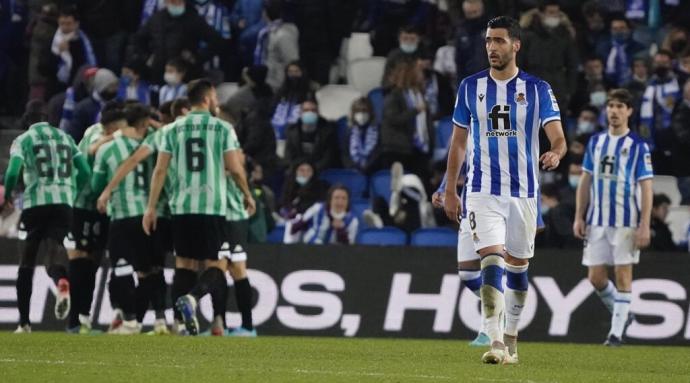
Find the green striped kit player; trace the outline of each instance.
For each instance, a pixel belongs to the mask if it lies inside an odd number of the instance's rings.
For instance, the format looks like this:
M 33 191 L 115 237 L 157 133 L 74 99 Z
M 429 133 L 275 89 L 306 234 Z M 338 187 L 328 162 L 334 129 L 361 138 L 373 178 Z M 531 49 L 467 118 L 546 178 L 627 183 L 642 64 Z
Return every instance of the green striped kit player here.
M 96 212 L 95 197 L 88 182 L 84 187 L 78 190 L 73 209 L 73 219 L 68 243 L 69 271 L 69 278 L 71 285 L 71 308 L 68 327 L 68 332 L 90 333 L 91 329 L 90 309 L 92 304 L 96 272 L 105 251 L 109 221 L 107 215 Z M 124 110 L 124 104 L 117 101 L 109 101 L 101 111 L 101 121 L 88 128 L 78 146 L 81 152 L 86 156 L 88 163 L 92 167 L 99 148 L 113 139 L 115 133 L 127 125 Z
M 174 182 L 170 196 L 174 247 L 176 255 L 176 270 L 173 282 L 173 295 L 191 293 L 177 298 L 175 305 L 182 315 L 187 329 L 192 336 L 198 334 L 198 323 L 196 319 L 196 301 L 209 292 L 213 294 L 226 287 L 225 273 L 226 263 L 224 256 L 229 252 L 229 245 L 225 240 L 225 218 L 227 207 L 227 170 L 243 192 L 245 205 L 252 210 L 255 205 L 247 185 L 245 174 L 239 155 L 239 144 L 230 124 L 212 116 L 210 112 L 217 110 L 217 98 L 215 88 L 208 80 L 195 80 L 188 85 L 188 97 L 193 110 L 183 119 L 175 121 L 170 129 L 165 132 L 153 176 L 147 210 L 142 223 L 146 232 L 150 234 L 155 230 L 157 218 L 156 207 L 168 170 L 172 169 Z M 190 286 L 187 272 L 195 270 L 197 261 L 201 261 L 205 269 L 195 286 Z
M 123 322 L 119 327 L 112 329 L 112 333 L 125 334 L 138 333 L 140 329 L 139 321 L 148 307 L 150 299 L 150 288 L 153 258 L 153 240 L 144 233 L 140 223 L 146 208 L 148 196 L 148 182 L 153 164 L 151 160 L 139 163 L 134 171 L 129 173 L 113 191 L 109 201 L 108 214 L 111 220 L 108 237 L 108 249 L 112 267 L 110 291 L 112 295 L 111 300 L 122 310 Z M 121 134 L 99 149 L 96 155 L 91 186 L 95 195 L 99 195 L 109 180 L 117 170 L 121 163 L 133 154 L 141 144 L 148 132 L 150 111 L 148 107 L 140 104 L 131 104 L 125 110 L 128 126 L 121 130 Z M 135 288 L 133 275 L 136 271 L 139 285 L 146 288 Z
M 89 180 L 90 172 L 88 164 L 71 137 L 45 122 L 46 117 L 43 111 L 43 104 L 39 102 L 30 102 L 23 120 L 31 124 L 25 132 L 15 139 L 11 148 L 9 165 L 5 173 L 5 208 L 11 208 L 11 194 L 23 169 L 23 179 L 25 187 L 19 234 L 19 238 L 24 240 L 16 286 L 20 320 L 17 332 L 30 332 L 29 312 L 34 270 L 40 245 L 47 256 L 48 273 L 57 286 L 58 291 L 55 309 L 57 319 L 66 319 L 71 305 L 67 271 L 64 265 L 66 254 L 63 242 L 69 230 L 72 217 L 72 207 L 76 189 L 81 187 Z

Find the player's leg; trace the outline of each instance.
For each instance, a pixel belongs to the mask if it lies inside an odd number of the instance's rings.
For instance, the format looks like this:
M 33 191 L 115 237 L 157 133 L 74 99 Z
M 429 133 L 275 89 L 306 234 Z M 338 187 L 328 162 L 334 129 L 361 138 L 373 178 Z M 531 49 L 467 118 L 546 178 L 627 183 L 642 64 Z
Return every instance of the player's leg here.
M 481 263 L 480 258 L 474 249 L 469 224 L 467 219 L 463 219 L 460 224 L 460 229 L 458 235 L 457 255 L 458 267 L 458 274 L 463 285 L 480 299 L 480 290 L 482 282 L 481 273 Z M 490 340 L 483 327 L 484 323 L 482 318 L 480 325 L 480 329 L 475 339 L 469 344 L 472 346 L 486 346 L 490 345 Z
M 213 312 L 213 319 L 210 331 L 210 335 L 217 336 L 221 336 L 225 335 L 227 326 L 226 325 L 226 318 L 228 294 L 227 277 L 225 277 L 225 286 L 224 288 L 219 285 L 218 288 L 210 292 Z
M 588 267 L 588 279 L 595 290 L 597 295 L 610 313 L 613 313 L 613 311 L 616 293 L 616 288 L 614 283 L 609 278 L 607 265 L 592 265 Z
M 613 249 L 608 240 L 605 227 L 594 226 L 588 228 L 587 235 L 583 250 L 583 257 L 582 264 L 588 268 L 588 279 L 595 289 L 598 296 L 610 313 L 612 313 L 614 304 L 616 291 L 614 283 L 609 278 L 608 271 L 608 267 L 613 265 Z
M 630 306 L 632 298 L 633 265 L 639 263 L 639 250 L 634 247 L 634 234 L 635 230 L 632 228 L 610 228 L 613 233 L 613 244 L 614 269 L 617 290 L 614 305 L 610 332 L 606 344 L 610 346 L 618 346 L 620 345 L 627 326 L 634 320 L 634 316 L 630 312 Z
M 64 246 L 64 241 L 70 229 L 72 220 L 72 210 L 70 206 L 66 205 L 47 205 L 42 208 L 42 218 L 44 227 L 43 238 L 41 245 L 46 255 L 46 262 L 48 274 L 54 282 L 57 288 L 55 311 L 56 318 L 60 320 L 67 318 L 69 314 L 71 305 L 70 292 L 70 284 L 66 267 L 67 261 L 67 252 Z
M 252 337 L 257 336 L 253 326 L 252 309 L 252 296 L 253 292 L 247 273 L 247 261 L 248 255 L 246 251 L 249 237 L 249 220 L 240 220 L 238 221 L 228 221 L 227 228 L 230 247 L 230 258 L 229 271 L 234 283 L 235 296 L 242 319 L 242 325 L 230 332 L 230 336 L 239 336 Z
M 152 281 L 151 304 L 155 313 L 154 334 L 169 334 L 165 317 L 167 290 L 167 284 L 164 276 L 165 260 L 172 252 L 172 242 L 171 223 L 169 218 L 158 218 L 157 227 L 154 233 L 154 254 L 152 276 L 151 274 Z
M 17 300 L 19 315 L 19 324 L 16 333 L 25 333 L 31 331 L 30 324 L 30 303 L 32 292 L 33 278 L 40 242 L 39 232 L 36 231 L 33 216 L 34 207 L 22 212 L 19 229 L 19 238 L 24 240 L 22 244 L 21 258 L 19 264 L 18 273 L 16 282 Z
M 132 234 L 126 219 L 119 219 L 110 223 L 108 246 L 112 271 L 110 283 L 110 288 L 111 298 L 122 312 L 122 325 L 116 328 L 112 329 L 111 333 L 118 334 L 129 334 L 137 332 L 138 326 L 136 318 L 136 305 L 135 298 L 136 294 L 134 278 L 134 261 L 133 257 L 136 252 L 135 246 L 132 246 L 131 238 Z
M 173 304 L 174 317 L 173 332 L 177 334 L 186 334 L 181 313 L 177 308 L 175 304 L 179 298 L 189 293 L 189 291 L 193 288 L 197 281 L 198 260 L 181 257 L 177 252 L 175 259 L 175 268 L 171 290 L 171 300 Z

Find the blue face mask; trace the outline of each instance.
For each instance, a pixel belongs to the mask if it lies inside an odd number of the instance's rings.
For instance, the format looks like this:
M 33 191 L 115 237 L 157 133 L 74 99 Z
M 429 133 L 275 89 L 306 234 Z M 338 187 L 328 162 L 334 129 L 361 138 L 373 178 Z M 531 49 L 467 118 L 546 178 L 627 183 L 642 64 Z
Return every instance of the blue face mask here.
M 314 112 L 310 111 L 306 111 L 308 112 L 303 112 L 301 118 L 303 124 L 309 125 L 313 125 L 317 123 L 318 119 L 318 114 Z
M 405 53 L 409 54 L 413 53 L 417 50 L 418 46 L 418 44 L 411 43 L 413 44 L 407 43 L 401 43 L 400 45 L 400 49 Z
M 184 14 L 185 10 L 185 6 L 183 5 L 180 6 L 167 4 L 166 8 L 171 17 L 178 17 Z
M 569 184 L 572 189 L 576 189 L 578 186 L 580 178 L 580 175 L 576 175 L 572 174 L 568 177 Z
M 542 204 L 541 207 L 541 213 L 543 216 L 548 214 L 550 207 L 544 204 Z

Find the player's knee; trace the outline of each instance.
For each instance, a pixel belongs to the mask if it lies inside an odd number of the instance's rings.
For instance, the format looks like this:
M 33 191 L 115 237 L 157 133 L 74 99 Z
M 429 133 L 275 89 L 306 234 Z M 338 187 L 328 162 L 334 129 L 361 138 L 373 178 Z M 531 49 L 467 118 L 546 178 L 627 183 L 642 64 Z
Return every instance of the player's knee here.
M 479 260 L 474 260 L 472 261 L 466 261 L 458 262 L 458 271 L 467 271 L 478 270 L 481 268 L 481 264 Z
M 503 248 L 503 245 L 498 245 L 494 246 L 490 246 L 479 250 L 478 253 L 480 256 L 482 258 L 493 255 L 497 255 L 503 257 L 505 252 Z
M 80 250 L 73 249 L 71 250 L 67 250 L 68 259 L 70 260 L 74 260 L 79 259 L 86 258 L 90 257 L 88 253 Z
M 175 260 L 176 264 L 176 268 L 196 271 L 198 268 L 198 263 L 196 260 L 189 258 L 185 258 L 177 256 Z
M 529 260 L 527 259 L 523 259 L 514 257 L 509 254 L 505 253 L 505 263 L 508 265 L 518 267 L 524 267 L 528 266 L 529 262 Z

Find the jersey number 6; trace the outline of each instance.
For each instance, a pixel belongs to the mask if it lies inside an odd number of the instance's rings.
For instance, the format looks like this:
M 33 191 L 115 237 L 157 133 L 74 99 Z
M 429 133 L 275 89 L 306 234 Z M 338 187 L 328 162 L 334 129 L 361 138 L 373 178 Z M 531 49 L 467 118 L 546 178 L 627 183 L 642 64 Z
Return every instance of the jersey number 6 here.
M 203 151 L 204 144 L 204 140 L 201 138 L 188 138 L 185 143 L 186 157 L 187 167 L 188 171 L 193 172 L 198 172 L 202 171 L 205 167 L 205 159 Z

